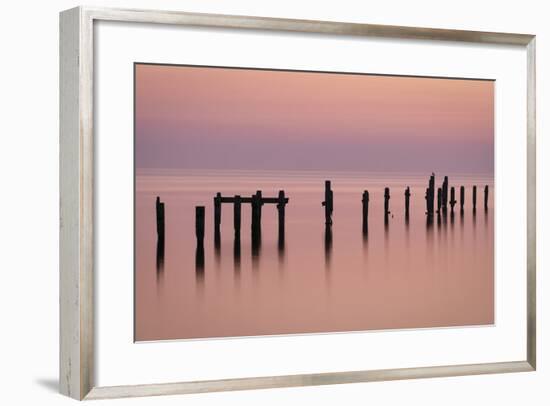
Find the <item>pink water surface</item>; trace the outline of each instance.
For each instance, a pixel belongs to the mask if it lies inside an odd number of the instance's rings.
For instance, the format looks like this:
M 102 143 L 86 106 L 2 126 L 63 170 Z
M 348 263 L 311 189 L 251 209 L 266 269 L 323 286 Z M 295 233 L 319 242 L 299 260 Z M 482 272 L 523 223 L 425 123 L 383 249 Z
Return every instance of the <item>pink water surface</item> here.
M 463 217 L 459 214 L 436 217 L 431 227 L 427 227 L 424 194 L 430 174 L 334 173 L 267 171 L 139 170 L 136 175 L 135 226 L 135 337 L 136 341 L 153 340 L 264 335 L 493 324 L 494 320 L 494 257 L 493 188 L 492 176 L 449 174 L 449 186 L 455 186 L 458 194 L 460 185 L 466 186 L 466 207 Z M 263 206 L 261 247 L 258 255 L 252 255 L 250 232 L 250 205 L 243 204 L 240 257 L 235 258 L 233 232 L 233 206 L 223 204 L 220 251 L 214 248 L 213 200 L 214 194 L 249 196 L 261 189 L 264 196 L 275 196 L 282 188 L 290 200 L 286 210 L 286 228 L 284 250 L 277 246 L 277 211 L 274 205 Z M 196 268 L 195 209 L 197 205 L 206 205 L 206 233 L 204 245 L 204 269 Z M 164 258 L 157 258 L 155 196 L 160 196 L 166 207 L 166 238 Z M 331 243 L 325 234 L 323 200 L 325 179 L 331 179 L 334 192 L 334 210 Z M 367 188 L 370 193 L 369 236 L 362 235 L 361 194 Z M 389 227 L 383 225 L 383 193 L 386 186 L 391 188 Z M 404 188 L 411 187 L 411 214 L 407 224 L 404 214 Z M 472 211 L 472 185 L 478 185 L 477 214 Z M 483 188 L 489 184 L 489 211 L 483 211 Z M 436 173 L 436 184 L 441 185 L 442 177 Z

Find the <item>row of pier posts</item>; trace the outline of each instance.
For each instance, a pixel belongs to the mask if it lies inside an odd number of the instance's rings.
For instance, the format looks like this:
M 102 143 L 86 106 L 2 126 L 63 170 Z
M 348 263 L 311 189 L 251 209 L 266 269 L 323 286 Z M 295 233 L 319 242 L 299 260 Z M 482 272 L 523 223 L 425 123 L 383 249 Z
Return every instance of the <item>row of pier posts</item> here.
M 214 215 L 214 244 L 217 255 L 219 255 L 221 240 L 221 225 L 222 203 L 233 203 L 234 252 L 235 260 L 239 262 L 240 254 L 241 216 L 243 203 L 251 203 L 251 228 L 252 252 L 254 257 L 258 256 L 261 243 L 261 229 L 262 207 L 265 203 L 271 203 L 275 204 L 278 212 L 278 245 L 280 250 L 284 247 L 285 215 L 285 207 L 289 200 L 285 195 L 283 190 L 279 191 L 278 197 L 272 198 L 263 198 L 262 191 L 258 190 L 255 194 L 250 197 L 243 197 L 239 195 L 232 197 L 223 197 L 219 191 L 213 199 Z M 197 272 L 203 272 L 204 268 L 204 247 L 205 225 L 205 206 L 196 206 L 195 211 L 195 231 L 197 243 L 196 254 L 196 264 Z M 157 210 L 157 224 L 159 219 Z
M 259 189 L 252 197 L 242 197 L 238 195 L 231 197 L 224 197 L 218 192 L 214 198 L 214 226 L 215 246 L 219 249 L 221 230 L 221 213 L 222 203 L 233 203 L 233 217 L 235 241 L 240 240 L 242 203 L 251 203 L 251 230 L 253 249 L 258 247 L 261 241 L 261 228 L 262 206 L 267 203 L 275 204 L 278 212 L 278 235 L 279 247 L 284 246 L 285 223 L 285 208 L 289 200 L 286 196 L 284 190 L 280 190 L 277 197 L 271 198 L 263 198 L 262 193 Z M 445 176 L 441 187 L 437 188 L 437 195 L 435 188 L 435 174 L 431 174 L 425 196 L 426 202 L 426 213 L 429 219 L 435 214 L 447 213 L 447 205 L 450 205 L 452 215 L 457 202 L 454 187 L 450 187 L 450 199 L 448 193 L 449 187 L 447 175 Z M 157 243 L 160 251 L 164 252 L 165 228 L 165 205 L 157 196 L 156 206 Z M 205 225 L 205 206 L 195 206 L 195 230 L 197 242 L 197 252 L 204 250 Z M 331 180 L 325 180 L 325 198 L 321 205 L 325 207 L 325 227 L 330 230 L 332 223 L 332 218 L 334 207 L 334 194 L 331 188 Z M 370 201 L 369 190 L 364 190 L 362 196 L 362 226 L 364 234 L 368 232 L 369 201 Z M 390 212 L 390 187 L 384 187 L 384 223 L 388 224 Z M 405 190 L 405 217 L 408 222 L 410 210 L 410 201 L 411 193 L 408 185 Z M 465 187 L 460 185 L 460 192 L 459 201 L 461 215 L 464 211 L 465 197 Z M 473 186 L 472 193 L 472 206 L 475 213 L 477 203 L 477 186 Z M 488 201 L 489 189 L 487 184 L 484 188 L 484 209 L 488 210 Z
M 261 238 L 261 218 L 263 202 L 261 191 L 259 191 L 250 198 L 252 209 L 251 232 L 254 241 Z M 285 192 L 281 190 L 275 202 L 278 213 L 278 233 L 280 241 L 284 241 L 285 225 L 285 207 L 288 202 Z M 159 242 L 164 242 L 165 228 L 165 219 L 164 204 L 157 196 L 156 203 L 157 237 Z M 241 225 L 241 215 L 242 199 L 240 195 L 229 198 L 233 204 L 234 236 L 240 239 Z M 203 242 L 205 231 L 205 206 L 196 206 L 196 236 L 198 245 Z M 325 209 L 325 225 L 332 225 L 333 199 L 333 192 L 330 187 L 330 181 L 327 181 L 326 186 L 325 201 L 321 202 Z M 218 193 L 214 199 L 214 222 L 215 240 L 219 240 L 221 221 L 221 205 L 222 201 L 221 194 Z M 366 189 L 362 195 L 362 220 L 363 230 L 368 230 L 369 203 L 370 199 L 369 193 Z M 446 212 L 446 185 L 437 189 L 437 208 L 436 213 Z M 384 219 L 386 223 L 391 212 L 389 204 L 390 196 L 390 188 L 385 186 L 384 195 Z M 409 218 L 411 190 L 408 186 L 405 190 L 405 217 Z M 451 187 L 449 203 L 452 214 L 457 203 L 455 192 L 455 187 Z M 428 210 L 427 214 L 430 215 L 432 202 L 431 179 L 430 185 L 426 192 L 426 197 Z M 463 214 L 465 199 L 465 187 L 460 186 L 460 210 Z M 473 210 L 476 210 L 477 196 L 477 187 L 473 186 L 472 200 Z M 488 210 L 488 186 L 484 186 L 484 209 Z
M 454 214 L 454 208 L 457 202 L 455 196 L 455 188 L 451 186 L 450 193 L 450 201 L 448 198 L 448 177 L 445 176 L 442 186 L 437 189 L 437 208 L 435 212 L 439 215 L 442 211 L 444 215 L 447 211 L 447 204 L 449 204 L 451 208 L 451 214 Z M 426 202 L 426 213 L 429 217 L 433 217 L 434 211 L 435 179 L 435 175 L 432 173 L 425 196 Z M 460 213 L 464 213 L 465 195 L 465 190 L 464 186 L 460 186 L 460 196 L 459 200 L 460 206 Z M 477 205 L 477 186 L 474 185 L 472 189 L 472 205 L 473 211 L 476 211 Z M 487 184 L 484 188 L 484 209 L 488 211 L 488 203 L 489 189 Z
M 427 215 L 432 218 L 434 211 L 438 215 L 447 213 L 447 205 L 449 205 L 451 210 L 451 214 L 454 214 L 455 205 L 457 204 L 455 187 L 450 187 L 450 195 L 448 191 L 448 176 L 445 177 L 442 187 L 437 189 L 437 195 L 435 192 L 435 175 L 431 175 L 428 188 L 426 189 Z M 369 193 L 366 189 L 362 195 L 362 226 L 364 233 L 368 232 L 369 198 Z M 384 221 L 387 225 L 391 213 L 389 203 L 391 197 L 389 188 L 385 186 L 384 193 Z M 405 199 L 405 219 L 408 221 L 410 213 L 410 198 L 411 196 L 410 187 L 407 186 L 404 193 Z M 464 213 L 465 193 L 465 189 L 462 185 L 460 188 L 460 212 Z M 484 189 L 484 209 L 488 210 L 488 201 L 489 189 L 487 184 Z M 473 210 L 476 211 L 477 191 L 477 187 L 473 185 Z

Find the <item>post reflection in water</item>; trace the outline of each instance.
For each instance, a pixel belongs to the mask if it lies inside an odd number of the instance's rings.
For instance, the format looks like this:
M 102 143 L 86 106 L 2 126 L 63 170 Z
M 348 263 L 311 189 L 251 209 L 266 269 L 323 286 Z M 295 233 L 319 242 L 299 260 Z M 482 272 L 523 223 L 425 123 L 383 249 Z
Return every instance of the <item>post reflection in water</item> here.
M 426 257 L 429 262 L 428 265 L 432 266 L 434 254 L 433 250 L 434 246 L 434 232 L 435 234 L 434 225 L 434 220 L 433 215 L 426 214 L 426 232 L 425 243 Z
M 429 215 L 426 215 L 426 229 L 429 230 L 433 228 L 433 216 Z
M 389 247 L 390 243 L 389 236 L 390 238 L 390 229 L 389 222 L 386 215 L 386 217 L 384 221 L 384 257 L 384 266 L 387 267 L 390 255 L 390 251 Z
M 333 239 L 332 228 L 330 224 L 326 224 L 325 227 L 324 238 L 324 242 L 325 264 L 325 268 L 328 272 L 329 271 L 331 266 L 332 248 L 332 243 Z
M 472 213 L 472 231 L 473 229 L 472 238 L 473 241 L 475 245 L 475 243 L 477 239 L 476 227 L 477 225 L 477 217 L 476 210 L 475 207 Z
M 410 224 L 408 212 L 405 216 L 404 226 L 405 232 L 405 243 L 407 252 L 407 256 L 411 255 L 410 254 Z
M 214 247 L 215 255 L 216 265 L 219 266 L 221 261 L 221 234 L 219 229 L 218 227 L 215 231 L 214 236 Z
M 162 238 L 158 238 L 157 240 L 156 255 L 156 265 L 157 277 L 159 278 L 163 275 L 164 271 L 165 246 L 164 239 Z
M 240 272 L 241 258 L 241 247 L 240 234 L 235 233 L 233 248 L 234 269 L 236 273 Z
M 251 237 L 251 246 L 252 262 L 252 266 L 255 271 L 259 268 L 259 264 L 261 251 L 261 228 L 256 229 L 258 230 L 253 230 Z
M 277 248 L 279 265 L 281 265 L 284 263 L 285 245 L 285 239 L 284 228 L 281 233 L 281 228 L 279 231 L 277 244 Z
M 469 200 L 463 213 L 448 211 L 446 220 L 442 212 L 440 218 L 426 215 L 424 208 L 425 177 L 400 179 L 359 177 L 333 178 L 335 205 L 334 225 L 326 227 L 319 204 L 323 191 L 324 177 L 310 174 L 306 177 L 252 174 L 239 184 L 242 173 L 232 174 L 206 173 L 200 180 L 194 171 L 188 175 L 158 176 L 152 173 L 142 180 L 137 179 L 136 202 L 136 340 L 144 340 L 305 333 L 488 324 L 494 323 L 493 236 L 493 199 L 489 203 L 489 211 L 477 213 L 477 228 Z M 284 234 L 280 234 L 277 212 L 273 206 L 264 206 L 261 235 L 252 234 L 248 203 L 241 223 L 233 224 L 232 210 L 222 219 L 220 239 L 209 220 L 213 211 L 212 195 L 218 191 L 229 196 L 239 193 L 249 197 L 258 189 L 263 189 L 266 196 L 271 196 L 284 187 L 290 198 L 286 213 Z M 151 193 L 147 191 L 155 181 L 164 189 L 155 189 L 154 195 L 166 196 L 167 212 L 166 246 L 155 237 L 155 217 L 151 215 Z M 411 186 L 410 216 L 406 216 L 405 199 L 400 197 L 391 202 L 394 216 L 384 222 L 383 192 L 387 184 L 397 191 L 404 183 Z M 196 204 L 205 204 L 207 231 L 202 245 L 198 245 L 194 231 Z M 370 192 L 371 202 L 367 228 L 363 228 L 360 197 L 367 187 Z M 470 189 L 472 180 L 464 178 L 461 183 Z M 166 191 L 179 190 L 171 197 Z
M 195 269 L 196 279 L 199 284 L 200 284 L 204 283 L 205 271 L 205 262 L 204 245 L 202 244 L 197 244 L 195 256 Z

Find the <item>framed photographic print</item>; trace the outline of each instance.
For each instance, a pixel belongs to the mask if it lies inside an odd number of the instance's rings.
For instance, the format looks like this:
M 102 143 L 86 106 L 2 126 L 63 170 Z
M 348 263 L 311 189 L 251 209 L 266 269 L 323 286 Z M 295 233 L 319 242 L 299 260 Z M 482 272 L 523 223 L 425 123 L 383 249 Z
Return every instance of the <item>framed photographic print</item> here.
M 61 12 L 60 74 L 61 78 L 61 226 L 60 230 L 61 392 L 78 399 L 88 399 L 358 382 L 535 370 L 536 364 L 535 264 L 535 36 L 527 35 L 158 11 L 101 9 L 82 7 Z

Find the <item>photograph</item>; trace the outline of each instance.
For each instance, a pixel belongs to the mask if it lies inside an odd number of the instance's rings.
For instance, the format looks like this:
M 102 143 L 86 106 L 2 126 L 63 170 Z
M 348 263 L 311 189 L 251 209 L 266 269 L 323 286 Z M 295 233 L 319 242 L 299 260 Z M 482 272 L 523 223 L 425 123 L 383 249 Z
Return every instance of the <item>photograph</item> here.
M 494 253 L 495 81 L 486 79 L 403 76 L 382 73 L 288 70 L 264 68 L 135 63 L 134 70 L 134 341 L 139 342 L 171 340 L 375 331 L 379 330 L 438 328 L 490 325 L 495 324 L 495 294 Z

